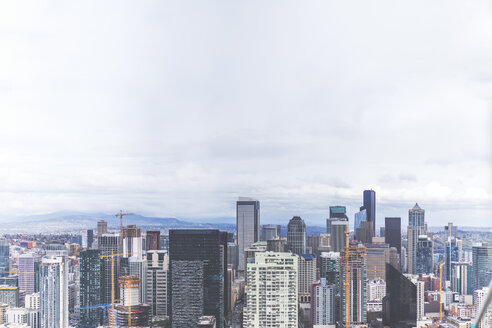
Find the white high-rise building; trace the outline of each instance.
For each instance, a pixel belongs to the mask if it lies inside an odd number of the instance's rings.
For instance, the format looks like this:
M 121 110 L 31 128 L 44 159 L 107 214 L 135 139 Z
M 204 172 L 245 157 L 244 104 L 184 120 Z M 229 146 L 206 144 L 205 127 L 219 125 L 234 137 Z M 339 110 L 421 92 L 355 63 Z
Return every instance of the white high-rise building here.
M 378 280 L 370 280 L 368 283 L 368 288 L 367 292 L 368 297 L 368 301 L 377 301 L 381 302 L 384 297 L 386 296 L 386 284 L 385 280 L 381 279 L 376 279 Z
M 39 272 L 40 296 L 40 328 L 65 328 L 69 326 L 68 295 L 68 274 L 67 263 L 64 256 L 47 256 L 42 259 Z
M 249 247 L 254 243 L 260 240 L 260 202 L 254 199 L 245 197 L 239 197 L 236 206 L 236 227 L 237 231 L 238 257 L 238 271 L 244 271 L 245 269 L 244 250 Z
M 483 303 L 488 290 L 488 287 L 483 287 L 482 289 L 476 290 L 475 290 L 473 294 L 474 316 L 476 316 Z M 492 327 L 492 305 L 491 303 L 488 307 L 488 308 L 478 326 L 478 328 Z
M 5 321 L 9 324 L 25 324 L 30 327 L 34 328 L 38 327 L 39 319 L 39 311 L 37 310 L 25 308 L 11 308 L 5 312 Z
M 264 252 L 255 254 L 255 258 L 250 261 L 247 265 L 247 279 L 248 283 L 247 288 L 246 306 L 243 324 L 245 328 L 264 328 L 268 327 L 285 328 L 298 328 L 298 257 L 290 253 Z
M 27 294 L 25 297 L 25 307 L 27 308 L 39 310 L 40 308 L 40 295 L 38 291 L 37 293 Z
M 311 303 L 312 309 L 312 321 L 313 325 L 335 325 L 335 300 L 336 286 L 333 284 L 327 284 L 325 278 L 321 278 L 320 282 L 313 284 L 312 289 L 312 299 Z

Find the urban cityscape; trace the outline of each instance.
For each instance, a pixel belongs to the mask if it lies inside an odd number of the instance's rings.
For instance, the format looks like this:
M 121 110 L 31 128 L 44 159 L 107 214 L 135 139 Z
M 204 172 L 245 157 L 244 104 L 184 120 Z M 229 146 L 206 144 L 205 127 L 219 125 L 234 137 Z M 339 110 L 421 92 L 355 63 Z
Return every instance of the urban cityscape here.
M 485 303 L 492 275 L 492 230 L 466 231 L 450 222 L 436 231 L 430 232 L 425 209 L 416 203 L 408 209 L 408 217 L 385 217 L 376 230 L 376 190 L 363 190 L 360 211 L 349 216 L 344 205 L 328 206 L 326 232 L 310 235 L 302 216 L 293 216 L 285 225 L 261 224 L 260 200 L 241 196 L 236 202 L 236 224 L 234 230 L 178 228 L 143 229 L 130 222 L 135 214 L 119 211 L 110 222 L 98 219 L 97 225 L 82 230 L 47 234 L 6 234 L 0 241 L 0 327 L 38 328 L 59 327 L 181 327 L 248 328 L 274 327 L 291 328 L 353 327 L 454 328 L 470 327 Z M 492 327 L 492 305 L 488 305 L 476 327 Z M 402 230 L 402 220 L 408 220 L 407 228 Z

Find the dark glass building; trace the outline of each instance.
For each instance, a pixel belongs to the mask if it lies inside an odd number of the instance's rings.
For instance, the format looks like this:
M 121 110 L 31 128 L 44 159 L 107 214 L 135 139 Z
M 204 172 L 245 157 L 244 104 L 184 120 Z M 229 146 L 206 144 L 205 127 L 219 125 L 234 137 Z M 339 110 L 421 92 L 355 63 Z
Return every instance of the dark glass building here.
M 100 257 L 100 251 L 95 249 L 88 249 L 80 252 L 80 307 L 88 307 L 98 305 L 103 303 L 103 291 L 101 287 L 102 277 L 102 261 Z M 103 308 L 95 308 L 93 309 L 84 309 L 80 310 L 80 322 L 79 327 L 96 327 L 102 324 Z
M 363 208 L 366 209 L 367 213 L 367 221 L 372 222 L 373 226 L 372 232 L 375 233 L 376 229 L 376 196 L 375 191 L 371 190 L 364 190 L 363 195 Z
M 152 250 L 160 250 L 160 231 L 158 230 L 153 231 L 149 230 L 150 231 L 146 231 L 146 249 L 147 251 Z
M 288 222 L 287 237 L 287 244 L 288 250 L 292 251 L 292 253 L 297 254 L 306 254 L 306 226 L 303 220 L 299 216 L 295 216 Z
M 9 261 L 10 254 L 9 249 L 9 240 L 5 239 L 6 238 L 1 238 L 0 241 L 0 277 L 4 277 L 9 275 L 10 268 Z
M 431 238 L 426 235 L 420 235 L 417 243 L 416 260 L 416 274 L 429 274 L 433 272 L 433 242 Z
M 408 328 L 415 327 L 417 324 L 416 320 L 417 316 L 417 289 L 416 285 L 402 274 L 390 264 L 386 264 L 386 296 L 383 300 L 383 320 L 384 324 L 393 328 Z
M 401 255 L 401 217 L 385 217 L 385 242 L 391 247 L 395 247 L 399 255 Z
M 216 230 L 193 230 L 169 230 L 170 284 L 171 323 L 173 328 L 195 328 L 199 317 L 205 315 L 214 316 L 217 320 L 217 328 L 223 328 L 225 315 L 229 311 L 225 295 L 231 291 L 226 278 L 227 274 L 227 233 Z
M 94 234 L 92 229 L 88 230 L 87 231 L 87 248 L 92 248 L 92 246 L 94 239 Z
M 114 277 L 112 277 L 112 267 L 111 254 L 121 254 L 123 249 L 122 240 L 119 234 L 103 234 L 102 236 L 98 236 L 98 246 L 100 253 L 104 257 L 102 260 L 102 271 L 103 269 L 101 287 L 103 295 L 102 303 L 107 304 L 111 303 L 112 278 L 115 288 L 115 298 L 119 300 L 119 295 L 120 289 L 117 287 L 121 264 L 121 256 L 114 256 Z

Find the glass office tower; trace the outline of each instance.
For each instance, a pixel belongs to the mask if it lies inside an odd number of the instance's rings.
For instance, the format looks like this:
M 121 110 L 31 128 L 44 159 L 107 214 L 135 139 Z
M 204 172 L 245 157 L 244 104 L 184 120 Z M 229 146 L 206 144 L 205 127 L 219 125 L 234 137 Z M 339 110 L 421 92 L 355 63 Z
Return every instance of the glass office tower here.
M 238 252 L 239 257 L 238 262 L 238 271 L 245 271 L 245 267 L 244 250 L 260 239 L 260 201 L 246 197 L 239 197 L 239 198 L 236 204 L 236 221 Z

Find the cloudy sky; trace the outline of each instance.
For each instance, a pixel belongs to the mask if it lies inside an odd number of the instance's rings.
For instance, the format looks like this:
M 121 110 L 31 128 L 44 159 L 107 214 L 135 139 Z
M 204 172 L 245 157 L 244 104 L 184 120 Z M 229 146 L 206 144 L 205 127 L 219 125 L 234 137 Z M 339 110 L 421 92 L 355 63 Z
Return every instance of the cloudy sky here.
M 294 215 L 300 215 L 310 224 L 323 225 L 330 205 L 345 204 L 351 218 L 362 202 L 363 189 L 376 189 L 378 226 L 385 216 L 401 216 L 406 225 L 408 209 L 418 202 L 426 211 L 427 222 L 434 227 L 453 220 L 457 225 L 492 225 L 492 189 L 490 176 L 492 108 L 492 1 L 286 1 L 178 1 L 130 1 L 34 2 L 2 1 L 0 7 L 0 217 L 47 213 L 57 211 L 112 212 L 122 209 L 148 215 L 206 220 L 235 217 L 235 201 L 238 196 L 251 196 L 261 200 L 263 222 L 285 223 Z

